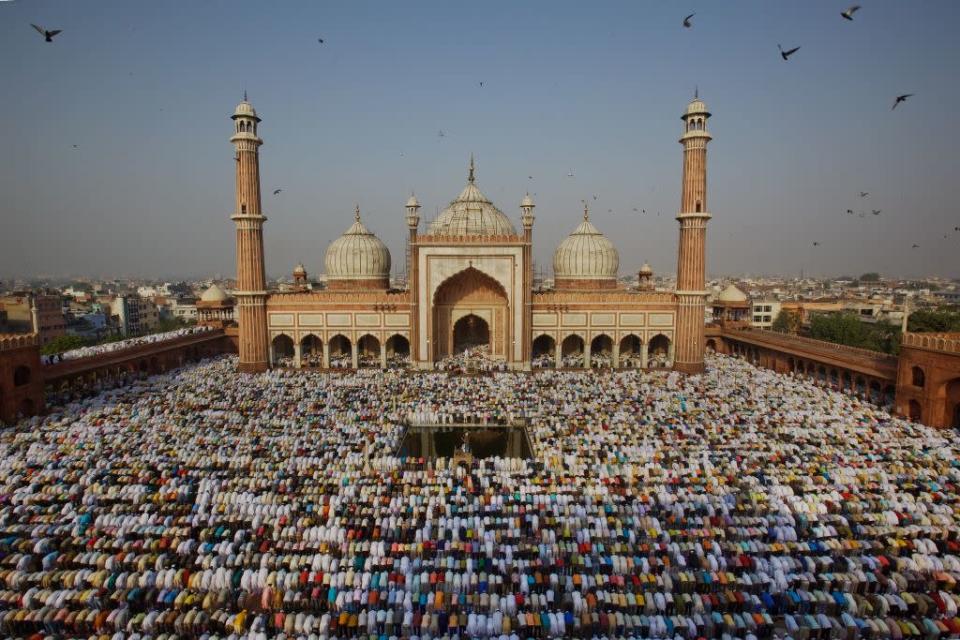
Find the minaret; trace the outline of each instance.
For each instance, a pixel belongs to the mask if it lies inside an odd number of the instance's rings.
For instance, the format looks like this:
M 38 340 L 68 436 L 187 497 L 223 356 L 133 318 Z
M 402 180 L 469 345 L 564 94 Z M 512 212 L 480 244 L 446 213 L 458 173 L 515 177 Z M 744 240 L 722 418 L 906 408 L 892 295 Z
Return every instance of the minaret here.
M 530 370 L 532 366 L 532 301 L 533 279 L 532 230 L 535 218 L 534 212 L 535 205 L 528 192 L 521 201 L 521 220 L 523 228 L 523 277 L 522 300 L 524 306 L 523 311 L 523 319 L 519 336 L 522 341 L 522 365 L 525 370 Z
M 236 224 L 237 279 L 235 295 L 239 334 L 239 372 L 262 372 L 269 368 L 269 350 L 266 309 L 266 287 L 262 228 L 266 218 L 262 213 L 259 170 L 259 146 L 263 143 L 256 133 L 260 119 L 244 93 L 244 99 L 237 107 L 233 116 L 235 130 L 231 140 L 235 147 L 236 183 L 236 210 L 231 218 Z
M 706 147 L 711 138 L 706 129 L 706 121 L 711 115 L 696 93 L 682 117 L 684 124 L 683 133 L 679 141 L 684 149 L 681 207 L 677 219 L 680 224 L 679 254 L 676 293 L 678 301 L 675 344 L 674 369 L 688 373 L 698 373 L 704 370 L 705 287 L 705 246 L 707 221 L 712 217 L 707 213 L 706 190 Z
M 414 365 L 423 358 L 419 351 L 419 321 L 418 298 L 419 293 L 418 266 L 418 251 L 417 242 L 418 228 L 420 219 L 419 210 L 421 206 L 415 195 L 412 193 L 406 204 L 406 214 L 405 219 L 408 229 L 408 243 L 407 286 L 411 303 L 411 318 L 410 323 L 411 329 L 409 340 L 411 355 L 411 360 Z

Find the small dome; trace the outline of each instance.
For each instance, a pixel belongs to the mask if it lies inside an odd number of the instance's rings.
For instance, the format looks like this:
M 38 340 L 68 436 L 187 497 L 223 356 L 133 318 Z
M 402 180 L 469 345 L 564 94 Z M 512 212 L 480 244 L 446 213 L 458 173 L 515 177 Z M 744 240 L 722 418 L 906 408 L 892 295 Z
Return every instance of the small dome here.
M 246 98 L 235 108 L 234 117 L 247 117 L 258 118 L 256 111 L 251 104 L 247 101 Z
M 645 275 L 653 275 L 653 270 L 647 262 L 644 262 L 639 271 L 640 274 Z
M 507 216 L 495 206 L 479 190 L 475 184 L 473 160 L 471 156 L 468 183 L 461 193 L 430 225 L 428 235 L 456 236 L 477 235 L 483 236 L 516 235 L 515 229 Z
M 305 267 L 302 263 L 298 263 L 295 267 L 293 271 L 293 276 L 306 276 L 307 274 Z
M 411 193 L 411 195 L 407 202 L 405 206 L 409 208 L 414 207 L 420 207 L 420 204 L 415 195 Z
M 567 238 L 563 240 L 554 253 L 554 270 L 556 279 L 596 280 L 616 280 L 619 264 L 618 253 L 612 242 L 601 233 L 588 219 L 588 212 L 585 207 L 583 221 Z
M 521 207 L 531 207 L 535 206 L 531 197 L 528 192 L 523 198 L 521 202 Z
M 716 301 L 723 303 L 738 303 L 747 302 L 747 298 L 746 294 L 733 284 L 729 284 L 718 296 Z
M 692 115 L 704 115 L 709 116 L 712 114 L 709 113 L 705 104 L 699 97 L 695 97 L 688 105 L 684 117 Z
M 212 284 L 209 288 L 204 291 L 200 299 L 203 302 L 224 302 L 228 300 L 227 294 L 216 284 Z
M 361 223 L 358 206 L 354 224 L 340 237 L 330 244 L 325 254 L 325 267 L 328 280 L 365 280 L 388 279 L 391 265 L 391 258 L 387 246 Z

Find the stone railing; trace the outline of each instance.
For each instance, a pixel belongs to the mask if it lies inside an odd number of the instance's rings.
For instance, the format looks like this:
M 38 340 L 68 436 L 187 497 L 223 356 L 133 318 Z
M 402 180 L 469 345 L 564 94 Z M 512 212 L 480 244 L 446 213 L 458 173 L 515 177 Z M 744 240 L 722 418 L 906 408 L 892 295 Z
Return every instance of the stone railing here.
M 17 349 L 39 345 L 39 336 L 34 332 L 29 334 L 0 334 L 0 351 L 4 351 Z
M 919 348 L 940 352 L 960 354 L 960 333 L 927 333 L 907 332 L 903 334 L 901 344 L 905 346 Z
M 873 359 L 891 363 L 897 363 L 897 356 L 867 349 L 838 344 L 826 341 L 761 329 L 749 328 L 739 328 L 737 329 L 726 329 L 723 333 L 733 338 L 740 338 L 753 341 L 761 341 L 777 345 L 791 345 L 804 349 L 832 353 L 840 355 L 845 354 Z

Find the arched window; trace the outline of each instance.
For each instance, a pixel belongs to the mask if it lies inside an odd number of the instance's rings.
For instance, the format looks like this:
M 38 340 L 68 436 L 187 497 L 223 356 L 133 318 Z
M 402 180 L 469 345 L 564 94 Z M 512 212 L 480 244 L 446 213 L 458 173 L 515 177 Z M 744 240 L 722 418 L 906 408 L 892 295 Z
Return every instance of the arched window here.
M 925 383 L 925 374 L 922 368 L 918 366 L 914 366 L 911 370 L 912 378 L 912 382 L 913 386 L 920 387 L 924 387 Z
M 31 377 L 31 371 L 29 367 L 22 365 L 14 369 L 14 386 L 22 386 L 30 383 Z
M 695 208 L 696 213 L 700 213 L 702 208 L 702 204 L 700 200 L 697 200 L 696 203 Z

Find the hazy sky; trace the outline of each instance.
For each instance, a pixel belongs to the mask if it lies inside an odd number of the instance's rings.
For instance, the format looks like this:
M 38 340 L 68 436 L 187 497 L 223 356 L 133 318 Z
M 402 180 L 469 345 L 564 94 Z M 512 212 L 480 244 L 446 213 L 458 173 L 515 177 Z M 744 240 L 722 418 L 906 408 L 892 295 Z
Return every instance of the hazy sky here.
M 180 276 L 234 272 L 234 182 L 230 116 L 245 87 L 260 116 L 267 266 L 270 275 L 287 274 L 298 260 L 320 274 L 326 246 L 349 226 L 357 202 L 367 225 L 389 245 L 396 268 L 404 260 L 404 202 L 414 189 L 428 221 L 463 189 L 469 153 L 476 153 L 479 187 L 519 226 L 519 201 L 528 189 L 536 200 L 535 259 L 550 274 L 552 251 L 581 219 L 581 198 L 591 201 L 594 222 L 619 247 L 622 274 L 648 260 L 657 272 L 675 272 L 681 171 L 680 116 L 696 85 L 711 111 L 708 188 L 708 270 L 711 274 L 747 272 L 829 274 L 875 270 L 888 274 L 960 276 L 960 163 L 957 142 L 960 1 L 866 1 L 852 23 L 838 16 L 849 1 L 663 2 L 185 2 L 0 1 L 0 120 L 3 134 L 0 155 L 0 278 L 41 274 Z M 49 45 L 30 27 L 30 22 L 65 31 Z M 780 59 L 776 44 L 803 47 L 787 63 Z M 917 94 L 892 112 L 894 95 Z M 696 11 L 693 29 L 681 28 L 683 15 Z

